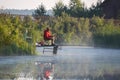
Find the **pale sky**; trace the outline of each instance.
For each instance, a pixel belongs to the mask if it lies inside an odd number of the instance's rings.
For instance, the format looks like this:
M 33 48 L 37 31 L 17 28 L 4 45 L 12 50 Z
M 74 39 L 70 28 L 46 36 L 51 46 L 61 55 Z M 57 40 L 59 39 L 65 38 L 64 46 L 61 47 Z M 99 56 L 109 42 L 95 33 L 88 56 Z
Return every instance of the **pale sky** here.
M 40 4 L 41 6 L 41 3 L 44 5 L 47 10 L 51 9 L 55 6 L 55 2 L 56 3 L 60 0 L 0 0 L 0 9 L 36 9 Z M 94 3 L 94 4 L 99 0 L 82 0 L 80 1 L 84 2 L 87 7 L 88 7 L 92 6 L 90 5 Z M 62 0 L 62 1 L 65 5 L 69 5 L 68 4 L 70 0 Z

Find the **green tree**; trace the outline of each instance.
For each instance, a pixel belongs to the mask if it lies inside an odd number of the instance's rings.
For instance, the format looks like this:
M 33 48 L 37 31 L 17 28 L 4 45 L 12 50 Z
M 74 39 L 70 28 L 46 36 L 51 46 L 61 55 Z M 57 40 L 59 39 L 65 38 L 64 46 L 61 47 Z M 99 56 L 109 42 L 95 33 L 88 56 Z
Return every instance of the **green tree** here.
M 72 9 L 76 9 L 78 7 L 82 7 L 82 4 L 80 0 L 70 0 L 69 7 Z
M 91 29 L 93 34 L 93 38 L 95 45 L 94 43 L 95 46 L 108 47 L 116 48 L 120 47 L 120 41 L 119 43 L 120 37 L 119 38 L 120 35 L 120 31 L 119 33 L 120 29 L 120 28 L 114 24 L 114 20 L 110 19 L 112 20 L 106 20 L 102 18 L 98 17 L 93 17 L 91 20 Z
M 80 0 L 70 0 L 69 7 L 70 11 L 69 9 L 70 13 L 70 15 L 74 17 L 82 17 L 83 15 L 84 10 L 83 5 Z
M 88 13 L 88 17 L 99 16 L 99 17 L 103 17 L 103 12 L 101 7 L 99 6 L 103 3 L 102 2 L 101 0 L 98 0 L 95 6 L 94 3 L 90 8 Z
M 20 16 L 15 16 L 8 14 L 0 14 L 0 55 L 23 55 L 27 54 L 28 55 L 35 54 L 35 48 L 34 44 L 30 43 L 26 40 L 24 36 L 25 34 L 25 27 L 23 27 L 27 24 L 25 24 L 23 18 L 22 20 Z M 29 21 L 27 22 L 31 25 L 29 22 L 31 21 Z M 34 28 L 31 30 L 34 31 Z M 31 20 L 31 18 L 28 19 Z M 32 34 L 34 34 L 33 32 Z
M 62 12 L 67 12 L 67 8 L 63 3 L 62 1 L 58 1 L 60 2 L 56 3 L 55 7 L 53 9 L 55 17 L 56 16 L 61 16 L 62 14 Z
M 42 4 L 34 11 L 33 16 L 35 19 L 39 19 L 40 17 L 45 15 L 46 11 L 46 10 L 43 4 Z

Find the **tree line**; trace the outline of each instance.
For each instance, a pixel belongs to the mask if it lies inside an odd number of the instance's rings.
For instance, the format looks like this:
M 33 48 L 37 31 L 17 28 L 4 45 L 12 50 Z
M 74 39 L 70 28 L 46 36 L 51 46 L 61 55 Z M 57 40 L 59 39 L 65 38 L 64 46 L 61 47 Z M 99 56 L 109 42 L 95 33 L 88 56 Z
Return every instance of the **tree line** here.
M 81 2 L 81 0 L 70 0 L 68 7 L 67 5 L 63 5 L 65 4 L 60 0 L 52 9 L 54 16 L 61 16 L 63 12 L 71 16 L 72 17 L 79 17 L 77 18 L 81 17 L 88 18 L 92 18 L 94 16 L 104 17 L 106 19 L 112 19 L 110 18 L 116 19 L 120 19 L 120 1 L 118 0 L 107 0 L 101 1 L 103 0 L 98 0 L 96 4 L 91 4 L 93 5 L 89 8 L 86 7 L 84 3 Z M 42 16 L 40 15 L 45 15 L 46 11 L 45 7 L 42 3 L 35 11 L 36 12 L 32 15 Z
M 64 4 L 61 0 L 57 3 L 56 4 L 52 9 L 54 16 L 61 16 L 63 12 L 71 16 L 72 17 L 78 17 L 76 18 L 83 17 L 87 18 L 85 17 L 89 18 L 88 17 L 90 18 L 94 16 L 102 16 L 102 11 L 100 7 L 101 3 L 102 3 L 101 0 L 98 1 L 96 5 L 92 5 L 89 9 L 85 7 L 84 3 L 81 2 L 81 0 L 70 0 L 69 5 L 69 6 L 64 5 Z M 46 10 L 44 5 L 42 4 L 40 5 L 39 6 L 35 11 L 33 14 L 33 15 L 36 19 L 41 16 L 45 16 L 46 14 Z

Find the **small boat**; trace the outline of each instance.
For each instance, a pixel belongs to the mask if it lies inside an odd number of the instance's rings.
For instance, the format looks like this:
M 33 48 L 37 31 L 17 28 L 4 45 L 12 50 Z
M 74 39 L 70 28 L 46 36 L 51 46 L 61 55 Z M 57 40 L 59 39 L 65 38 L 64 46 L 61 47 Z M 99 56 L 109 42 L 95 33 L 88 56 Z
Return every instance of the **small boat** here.
M 43 55 L 45 51 L 46 52 L 50 52 L 49 51 L 51 52 L 51 49 L 53 54 L 57 54 L 58 47 L 59 46 L 54 44 L 54 45 L 45 44 L 41 42 L 38 43 L 37 41 L 36 46 L 37 47 L 44 47 L 43 50 Z

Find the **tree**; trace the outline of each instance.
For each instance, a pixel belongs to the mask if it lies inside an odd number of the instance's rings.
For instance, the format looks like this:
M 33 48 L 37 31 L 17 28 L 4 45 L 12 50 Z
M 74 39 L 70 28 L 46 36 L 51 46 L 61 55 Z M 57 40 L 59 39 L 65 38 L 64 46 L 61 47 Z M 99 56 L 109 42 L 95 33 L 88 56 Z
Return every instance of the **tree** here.
M 90 9 L 89 8 L 89 12 L 88 15 L 89 13 L 88 17 L 99 16 L 99 17 L 103 17 L 102 10 L 103 9 L 99 6 L 103 3 L 101 2 L 103 1 L 99 0 L 98 1 L 96 5 L 92 5 Z
M 73 8 L 82 7 L 82 4 L 80 0 L 70 0 L 69 8 L 70 6 L 71 10 Z
M 83 15 L 84 10 L 83 5 L 80 0 L 70 0 L 69 9 L 70 9 L 69 12 L 70 10 L 70 15 L 74 17 L 82 17 Z
M 25 34 L 25 27 L 27 28 L 34 25 L 36 23 L 31 23 L 31 18 L 29 18 L 29 20 L 26 24 L 26 21 L 24 24 L 24 19 L 26 18 L 21 19 L 21 17 L 20 16 L 16 16 L 9 14 L 0 14 L 0 55 L 21 55 L 26 54 L 30 55 L 31 54 L 35 54 L 35 50 L 33 41 L 33 39 L 31 43 L 30 43 L 26 40 L 24 36 Z M 32 35 L 34 35 L 33 31 L 35 30 L 33 27 L 31 31 Z
M 60 2 L 56 3 L 55 7 L 53 9 L 55 17 L 56 16 L 61 16 L 62 14 L 62 12 L 67 12 L 67 7 L 65 6 L 64 5 L 62 1 L 58 1 Z
M 34 11 L 33 16 L 35 19 L 39 19 L 41 17 L 39 16 L 44 16 L 46 12 L 46 10 L 43 4 L 42 4 Z

